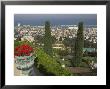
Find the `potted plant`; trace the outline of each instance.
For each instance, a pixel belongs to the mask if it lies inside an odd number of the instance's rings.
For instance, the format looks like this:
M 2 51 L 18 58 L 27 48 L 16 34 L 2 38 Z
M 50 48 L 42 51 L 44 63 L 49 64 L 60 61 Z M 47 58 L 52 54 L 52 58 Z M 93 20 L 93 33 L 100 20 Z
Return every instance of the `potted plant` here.
M 22 44 L 20 45 L 15 47 L 14 52 L 14 56 L 17 69 L 22 70 L 22 73 L 25 75 L 29 75 L 29 73 L 32 69 L 33 63 L 34 65 L 34 60 L 35 58 L 33 54 L 33 49 L 30 45 L 26 44 Z

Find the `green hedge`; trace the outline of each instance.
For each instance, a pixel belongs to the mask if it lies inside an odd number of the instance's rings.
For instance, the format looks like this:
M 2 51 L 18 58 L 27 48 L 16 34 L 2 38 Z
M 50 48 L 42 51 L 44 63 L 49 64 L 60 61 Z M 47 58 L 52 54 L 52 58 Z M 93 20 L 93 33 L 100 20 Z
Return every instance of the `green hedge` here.
M 19 41 L 15 40 L 14 43 L 14 48 L 17 46 L 24 44 L 27 44 L 34 48 L 34 46 L 32 42 L 26 41 Z
M 95 61 L 93 62 L 97 63 L 97 58 L 96 57 L 92 57 L 86 56 L 88 57 L 83 57 L 82 61 L 87 62 Z
M 41 49 L 36 49 L 36 53 L 37 59 L 34 61 L 37 61 L 37 68 L 41 67 L 42 66 L 44 71 L 51 74 L 58 76 L 64 76 L 62 75 L 68 76 L 73 74 L 71 73 L 70 72 L 70 71 L 65 68 L 62 68 L 60 64 L 53 58 L 48 55 Z

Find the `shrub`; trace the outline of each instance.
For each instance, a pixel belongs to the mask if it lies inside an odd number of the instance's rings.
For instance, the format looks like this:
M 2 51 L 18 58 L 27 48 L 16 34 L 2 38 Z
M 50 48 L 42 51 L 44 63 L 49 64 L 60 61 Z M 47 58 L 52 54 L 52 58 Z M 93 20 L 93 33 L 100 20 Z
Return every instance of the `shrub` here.
M 68 55 L 68 51 L 66 50 L 59 50 L 58 53 L 58 55 L 63 56 L 64 56 Z
M 88 62 L 86 63 L 93 61 L 96 63 L 97 63 L 97 58 L 95 57 L 90 57 L 86 56 L 88 57 L 83 57 L 82 61 L 84 62 Z
M 73 66 L 71 60 L 65 60 L 64 63 L 67 67 L 72 67 Z
M 88 63 L 84 62 L 83 61 L 80 65 L 80 67 L 82 67 L 89 68 L 89 67 Z
M 14 48 L 17 46 L 25 44 L 27 44 L 32 47 L 34 47 L 33 43 L 28 41 L 16 41 L 15 39 L 14 44 Z
M 82 66 L 85 67 L 89 66 L 87 67 L 91 68 L 90 64 L 93 60 L 95 64 L 96 62 L 97 64 L 97 58 L 95 57 L 83 57 L 82 62 L 83 62 Z M 95 71 L 96 71 L 96 70 L 95 69 Z
M 43 71 L 47 73 L 48 74 L 52 74 L 58 76 L 65 75 L 68 76 L 73 74 L 71 73 L 70 72 L 70 71 L 61 67 L 62 66 L 58 63 L 57 62 L 57 61 L 50 56 L 45 53 L 42 49 L 37 49 L 36 52 L 37 60 L 36 58 L 37 62 L 37 68 L 38 68 Z

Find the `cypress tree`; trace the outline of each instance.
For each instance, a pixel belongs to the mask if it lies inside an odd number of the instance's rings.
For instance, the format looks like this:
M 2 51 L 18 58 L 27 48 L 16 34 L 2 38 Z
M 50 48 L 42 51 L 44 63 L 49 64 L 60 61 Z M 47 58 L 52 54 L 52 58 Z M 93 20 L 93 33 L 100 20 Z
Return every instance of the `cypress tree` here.
M 51 34 L 50 23 L 51 22 L 47 21 L 45 23 L 45 30 L 44 43 L 44 50 L 48 55 L 52 56 L 52 39 Z
M 77 66 L 75 67 L 80 66 L 81 62 L 82 62 L 83 52 L 84 42 L 83 29 L 83 22 L 79 22 L 78 26 L 77 37 L 75 43 L 75 58 L 73 62 L 74 62 L 74 66 Z

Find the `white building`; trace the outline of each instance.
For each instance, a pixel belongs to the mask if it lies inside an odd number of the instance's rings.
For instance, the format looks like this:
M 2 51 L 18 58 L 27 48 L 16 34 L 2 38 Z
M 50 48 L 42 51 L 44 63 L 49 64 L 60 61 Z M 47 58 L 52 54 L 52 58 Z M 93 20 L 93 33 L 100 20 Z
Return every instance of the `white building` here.
M 23 36 L 21 39 L 21 41 L 25 41 L 26 40 L 30 42 L 33 42 L 34 41 L 34 37 L 30 36 Z
M 78 26 L 74 25 L 76 26 L 69 26 L 68 29 L 78 29 Z

